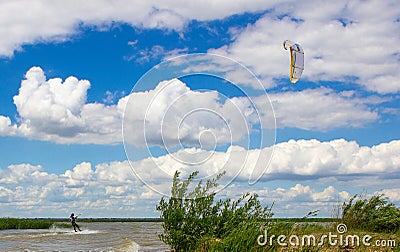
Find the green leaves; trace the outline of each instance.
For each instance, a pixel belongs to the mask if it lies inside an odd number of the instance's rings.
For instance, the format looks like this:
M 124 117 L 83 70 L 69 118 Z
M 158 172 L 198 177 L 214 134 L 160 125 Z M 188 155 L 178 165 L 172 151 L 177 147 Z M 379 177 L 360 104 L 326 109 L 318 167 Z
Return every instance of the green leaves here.
M 218 181 L 225 173 L 220 173 L 216 178 L 208 180 L 204 183 L 201 179 L 193 189 L 189 191 L 190 186 L 198 172 L 192 173 L 187 180 L 182 181 L 179 177 L 179 172 L 176 172 L 173 178 L 171 192 L 172 197 L 168 199 L 162 197 L 155 210 L 160 211 L 163 222 L 163 233 L 159 235 L 160 239 L 177 251 L 191 251 L 208 248 L 212 246 L 229 250 L 233 244 L 235 237 L 241 233 L 237 230 L 248 230 L 247 234 L 253 233 L 258 235 L 260 227 L 266 223 L 272 216 L 271 208 L 266 207 L 262 207 L 257 194 L 245 193 L 235 201 L 228 199 L 215 201 L 215 195 L 214 191 L 218 186 Z M 236 240 L 234 247 L 241 246 L 239 242 L 251 243 L 256 246 L 256 237 L 241 235 L 245 236 Z
M 354 195 L 348 202 L 343 204 L 343 210 L 342 219 L 348 227 L 377 232 L 395 232 L 400 229 L 400 209 L 393 204 L 388 202 L 388 198 L 381 194 L 379 195 L 375 195 L 368 199 L 358 195 Z

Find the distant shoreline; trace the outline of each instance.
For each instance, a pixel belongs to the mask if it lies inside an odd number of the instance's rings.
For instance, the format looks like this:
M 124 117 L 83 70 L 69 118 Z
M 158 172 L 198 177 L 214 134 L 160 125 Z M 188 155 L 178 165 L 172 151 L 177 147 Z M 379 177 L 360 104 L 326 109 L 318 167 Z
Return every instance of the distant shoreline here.
M 0 230 L 19 229 L 48 229 L 55 225 L 58 226 L 70 226 L 69 218 L 20 218 L 4 217 L 0 219 Z M 158 218 L 79 218 L 79 222 L 162 222 L 162 219 Z
M 158 218 L 148 217 L 139 218 L 131 217 L 133 218 L 119 217 L 80 217 L 78 221 L 85 222 L 141 222 L 163 222 L 162 218 Z M 337 220 L 336 218 L 319 217 L 313 218 L 286 217 L 282 218 L 272 218 L 268 220 L 273 221 L 280 221 L 301 222 L 331 222 Z M 50 218 L 42 217 L 0 217 L 0 220 L 5 219 L 9 219 L 32 220 L 43 220 L 58 221 L 62 221 L 69 220 L 69 217 L 64 218 L 54 217 L 48 217 Z
M 109 218 L 105 217 L 99 218 L 95 217 L 91 217 L 83 218 L 85 217 L 81 217 L 76 219 L 80 222 L 162 222 L 162 218 L 125 218 L 111 217 Z M 69 220 L 68 216 L 67 218 L 27 218 L 25 219 L 41 220 L 45 220 L 58 221 L 63 222 L 61 221 Z
M 59 222 L 64 222 L 69 221 L 69 217 L 63 218 L 46 218 L 42 217 L 34 218 L 28 218 L 0 217 L 0 229 L 9 229 L 9 227 L 15 227 L 18 229 L 30 228 L 31 225 L 33 228 L 37 227 L 41 228 L 45 228 L 49 225 Z M 164 220 L 161 218 L 155 218 L 151 217 L 137 218 L 111 217 L 103 217 L 99 218 L 95 217 L 89 217 L 85 218 L 83 217 L 78 219 L 79 222 L 161 222 Z M 334 218 L 320 218 L 272 218 L 268 221 L 274 222 L 278 221 L 291 222 L 334 222 L 338 220 Z

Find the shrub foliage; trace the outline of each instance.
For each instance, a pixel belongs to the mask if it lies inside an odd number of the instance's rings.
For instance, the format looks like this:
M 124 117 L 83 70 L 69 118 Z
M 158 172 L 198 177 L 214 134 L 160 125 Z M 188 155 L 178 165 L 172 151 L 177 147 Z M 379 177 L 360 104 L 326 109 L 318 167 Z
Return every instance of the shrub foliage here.
M 360 195 L 355 195 L 350 199 L 348 203 L 344 202 L 343 207 L 342 220 L 347 226 L 355 229 L 359 229 L 367 231 L 380 232 L 395 232 L 399 230 L 400 226 L 400 209 L 395 206 L 394 204 L 389 202 L 387 197 L 382 194 L 373 196 L 368 199 Z
M 179 177 L 180 172 L 176 172 L 173 178 L 170 199 L 162 197 L 156 208 L 161 214 L 163 221 L 163 233 L 159 235 L 160 239 L 177 251 L 212 250 L 217 248 L 222 250 L 241 249 L 238 247 L 248 248 L 257 246 L 257 237 L 261 226 L 265 226 L 273 215 L 270 207 L 263 207 L 260 202 L 257 194 L 252 194 L 246 193 L 236 200 L 229 199 L 216 201 L 213 191 L 218 185 L 217 181 L 223 176 L 223 172 L 214 179 L 209 179 L 204 183 L 200 180 L 193 190 L 189 190 L 189 186 L 193 181 L 198 172 L 192 173 L 187 180 L 181 180 Z M 248 235 L 253 232 L 255 235 Z

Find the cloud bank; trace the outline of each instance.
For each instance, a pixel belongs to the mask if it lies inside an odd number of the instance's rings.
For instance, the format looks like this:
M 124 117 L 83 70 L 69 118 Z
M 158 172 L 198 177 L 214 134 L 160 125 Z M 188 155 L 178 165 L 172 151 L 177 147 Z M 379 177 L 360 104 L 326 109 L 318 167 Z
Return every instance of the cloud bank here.
M 249 187 L 245 176 L 247 172 L 245 167 L 239 177 L 224 190 L 219 193 L 221 197 L 236 197 L 247 191 L 254 191 L 262 197 L 266 203 L 276 202 L 275 210 L 286 216 L 293 216 L 290 206 L 297 203 L 305 214 L 309 211 L 318 208 L 323 210 L 321 214 L 328 217 L 335 202 L 346 200 L 352 193 L 360 193 L 370 181 L 372 175 L 378 184 L 384 185 L 385 177 L 398 173 L 400 169 L 400 160 L 396 155 L 400 150 L 400 141 L 394 141 L 371 147 L 358 146 L 355 142 L 349 142 L 343 139 L 327 142 L 321 142 L 313 140 L 290 141 L 276 145 L 275 156 L 267 173 L 254 187 Z M 158 216 L 153 207 L 162 196 L 144 186 L 135 176 L 128 161 L 119 162 L 102 163 L 95 166 L 87 162 L 83 162 L 61 174 L 47 173 L 42 167 L 28 164 L 16 164 L 0 170 L 0 202 L 4 214 L 36 217 L 41 216 L 47 216 L 49 209 L 58 217 L 67 216 L 69 209 L 74 208 L 84 213 L 86 217 L 95 216 Z M 145 179 L 157 180 L 160 173 L 160 167 L 154 170 L 146 158 L 133 163 L 136 169 L 146 170 L 149 176 Z M 170 156 L 163 156 L 158 158 L 159 164 L 165 168 L 177 167 L 175 159 Z M 376 190 L 385 193 L 398 203 L 398 187 Z M 336 186 L 324 185 L 327 178 L 339 186 L 342 180 L 348 185 L 346 190 L 338 190 Z M 215 172 L 214 165 L 210 163 L 206 165 L 197 167 L 203 173 Z M 270 182 L 283 179 L 293 183 L 282 183 L 278 186 L 274 186 Z M 399 176 L 392 177 L 392 183 L 398 184 Z M 165 190 L 170 190 L 170 180 L 164 184 Z M 220 160 L 227 153 L 218 153 Z M 229 179 L 232 175 L 228 171 L 225 176 Z
M 174 146 L 180 142 L 191 146 L 213 146 L 217 143 L 222 144 L 232 143 L 242 140 L 252 134 L 252 126 L 260 121 L 265 125 L 271 125 L 271 113 L 269 104 L 263 104 L 268 100 L 257 97 L 235 97 L 224 100 L 218 92 L 213 90 L 205 91 L 192 90 L 183 82 L 177 79 L 161 82 L 152 90 L 133 93 L 118 100 L 115 104 L 87 103 L 87 91 L 90 87 L 89 80 L 80 80 L 72 76 L 64 80 L 57 78 L 47 79 L 43 70 L 39 67 L 33 67 L 27 71 L 18 93 L 14 99 L 18 114 L 15 124 L 9 117 L 0 115 L 0 136 L 18 136 L 60 143 L 97 144 L 112 144 L 121 143 L 122 139 L 121 129 L 126 105 L 129 100 L 132 107 L 125 116 L 127 125 L 133 129 L 129 133 L 129 139 L 134 145 L 141 146 L 145 145 Z M 292 127 L 301 129 L 326 131 L 341 127 L 361 127 L 379 119 L 380 115 L 369 107 L 386 101 L 375 97 L 361 99 L 345 92 L 338 94 L 326 88 L 308 89 L 302 91 L 270 94 L 270 100 L 274 109 L 278 128 Z M 252 101 L 258 106 L 253 106 Z

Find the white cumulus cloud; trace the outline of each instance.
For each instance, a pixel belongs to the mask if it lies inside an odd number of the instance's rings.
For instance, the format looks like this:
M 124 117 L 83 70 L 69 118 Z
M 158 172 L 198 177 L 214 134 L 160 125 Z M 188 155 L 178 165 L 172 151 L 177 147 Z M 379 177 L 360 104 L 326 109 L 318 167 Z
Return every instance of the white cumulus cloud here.
M 172 80 L 160 82 L 153 90 L 142 92 L 135 92 L 130 95 L 124 115 L 124 136 L 126 141 L 130 144 L 141 146 L 147 144 L 151 146 L 156 145 L 164 146 L 170 148 L 180 145 L 211 147 L 239 141 L 246 137 L 250 134 L 252 124 L 257 121 L 255 108 L 253 108 L 249 99 L 241 99 L 233 98 L 222 101 L 220 96 L 216 90 L 200 91 L 192 90 L 184 83 L 178 79 L 172 79 Z
M 14 102 L 17 108 L 19 119 L 18 124 L 12 124 L 8 117 L 0 116 L 0 134 L 5 135 L 17 135 L 37 139 L 62 143 L 79 143 L 83 144 L 87 143 L 108 144 L 117 143 L 121 142 L 121 127 L 122 115 L 124 107 L 123 100 L 116 105 L 106 105 L 98 103 L 86 103 L 87 91 L 90 87 L 90 82 L 87 80 L 79 80 L 75 77 L 71 76 L 63 81 L 59 78 L 47 79 L 43 70 L 39 67 L 33 67 L 27 71 L 18 93 L 14 98 Z

